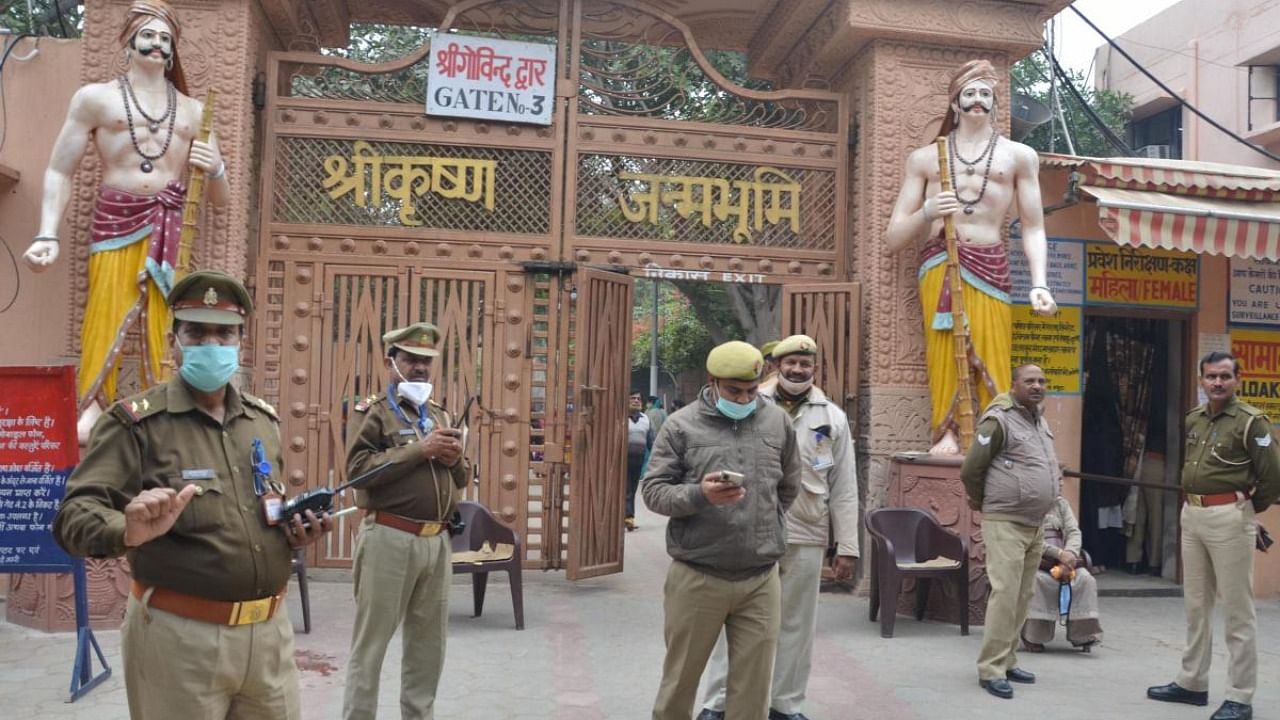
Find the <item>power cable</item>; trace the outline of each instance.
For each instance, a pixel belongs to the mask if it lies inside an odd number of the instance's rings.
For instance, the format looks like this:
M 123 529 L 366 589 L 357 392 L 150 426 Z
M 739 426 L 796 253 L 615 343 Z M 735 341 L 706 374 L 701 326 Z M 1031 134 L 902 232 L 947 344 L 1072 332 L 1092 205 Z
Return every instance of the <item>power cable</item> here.
M 1181 105 L 1189 110 L 1198 117 L 1220 131 L 1249 148 L 1275 162 L 1280 163 L 1280 156 L 1273 153 L 1260 146 L 1252 143 L 1207 115 L 1178 95 L 1163 82 L 1140 64 L 1077 8 L 1071 4 L 1070 9 L 1105 40 L 1116 51 L 1162 90 Z
M 1071 79 L 1060 65 L 1052 52 L 1046 50 L 1052 71 L 1058 78 L 1060 83 L 1067 88 L 1069 92 L 1099 131 L 1105 141 L 1115 149 L 1127 157 L 1133 157 L 1135 154 L 1125 141 L 1116 134 L 1100 117 L 1084 98 Z

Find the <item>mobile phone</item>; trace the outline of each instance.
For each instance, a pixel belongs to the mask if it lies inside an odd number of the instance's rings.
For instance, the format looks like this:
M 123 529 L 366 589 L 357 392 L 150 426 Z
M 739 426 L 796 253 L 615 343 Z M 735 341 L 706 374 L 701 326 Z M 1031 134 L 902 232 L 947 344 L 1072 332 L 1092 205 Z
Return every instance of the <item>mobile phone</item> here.
M 467 400 L 461 412 L 454 420 L 453 428 L 459 429 L 468 424 L 468 417 L 470 409 L 477 397 L 476 395 L 471 395 Z
M 721 482 L 737 486 L 742 486 L 745 476 L 741 473 L 731 471 L 723 470 L 721 472 Z

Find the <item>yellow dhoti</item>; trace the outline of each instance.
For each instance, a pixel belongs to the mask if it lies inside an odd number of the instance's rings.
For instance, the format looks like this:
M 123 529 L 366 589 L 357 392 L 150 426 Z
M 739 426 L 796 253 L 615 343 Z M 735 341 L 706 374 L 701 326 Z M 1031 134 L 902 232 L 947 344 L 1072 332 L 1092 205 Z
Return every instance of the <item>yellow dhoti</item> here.
M 972 350 L 969 361 L 972 384 L 976 394 L 974 412 L 976 417 L 996 395 L 1010 390 L 1012 370 L 1012 313 L 1007 290 L 983 279 L 965 267 L 965 252 L 962 252 L 963 305 L 969 329 Z M 949 311 L 939 312 L 939 301 L 947 282 L 946 256 L 934 253 L 922 263 L 918 279 L 924 321 L 926 364 L 932 408 L 930 425 L 933 442 L 937 442 L 949 429 L 957 435 L 956 406 L 958 399 L 958 371 L 951 328 L 954 321 Z M 1007 283 L 1007 260 L 1003 280 Z
M 104 408 L 118 396 L 117 377 L 125 340 L 136 326 L 140 348 L 139 382 L 143 388 L 168 380 L 163 363 L 166 352 L 166 336 L 173 320 L 165 298 L 172 285 L 185 188 L 173 181 L 156 195 L 140 195 L 100 186 L 91 229 L 87 296 L 81 332 L 81 358 L 78 380 L 79 407 L 82 411 L 95 401 Z
M 122 248 L 92 253 L 89 260 L 89 286 L 81 333 L 81 356 L 78 380 L 78 396 L 81 409 L 96 399 L 104 408 L 117 397 L 117 381 L 120 357 L 125 338 L 131 328 L 137 323 L 141 349 L 140 381 L 146 386 L 164 381 L 168 378 L 162 364 L 166 350 L 166 339 L 172 320 L 164 295 L 149 276 L 144 282 L 145 296 L 138 282 L 139 273 L 145 273 L 149 242 L 146 237 Z

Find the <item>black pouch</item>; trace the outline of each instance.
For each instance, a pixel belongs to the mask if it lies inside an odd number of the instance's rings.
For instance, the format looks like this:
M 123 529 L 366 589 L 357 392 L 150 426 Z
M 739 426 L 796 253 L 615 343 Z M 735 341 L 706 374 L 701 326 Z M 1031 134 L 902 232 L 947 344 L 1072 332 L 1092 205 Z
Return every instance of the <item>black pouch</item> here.
M 1267 530 L 1260 523 L 1256 527 L 1256 549 L 1262 552 L 1267 552 L 1270 547 L 1275 543 Z

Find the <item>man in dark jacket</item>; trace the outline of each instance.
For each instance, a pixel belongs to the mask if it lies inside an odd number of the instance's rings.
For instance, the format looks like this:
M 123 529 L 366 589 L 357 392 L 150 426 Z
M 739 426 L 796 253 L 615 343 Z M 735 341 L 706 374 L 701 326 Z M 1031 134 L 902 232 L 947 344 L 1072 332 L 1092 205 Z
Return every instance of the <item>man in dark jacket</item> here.
M 757 398 L 764 357 L 748 343 L 734 341 L 718 346 L 707 357 L 709 381 L 697 401 L 668 417 L 654 445 L 642 490 L 646 505 L 656 512 L 668 516 L 667 549 L 673 559 L 664 590 L 666 656 L 662 680 L 652 715 L 653 720 L 691 720 L 700 675 L 723 627 L 730 647 L 726 710 L 729 718 L 763 718 L 768 712 L 772 667 L 780 624 L 780 589 L 777 563 L 785 551 L 784 513 L 798 494 L 801 470 L 800 457 L 786 412 Z
M 1017 667 L 1016 648 L 1035 588 L 1035 577 L 1043 550 L 1043 520 L 1059 495 L 1061 476 L 1051 434 L 1041 410 L 1046 384 L 1044 372 L 1034 364 L 1014 368 L 1011 393 L 996 396 L 985 410 L 960 473 L 972 508 L 983 512 L 982 531 L 986 547 L 986 567 L 991 588 L 987 606 L 983 642 L 978 660 L 979 684 L 991 694 L 1006 700 L 1014 694 L 1009 682 L 1035 683 L 1035 675 Z

